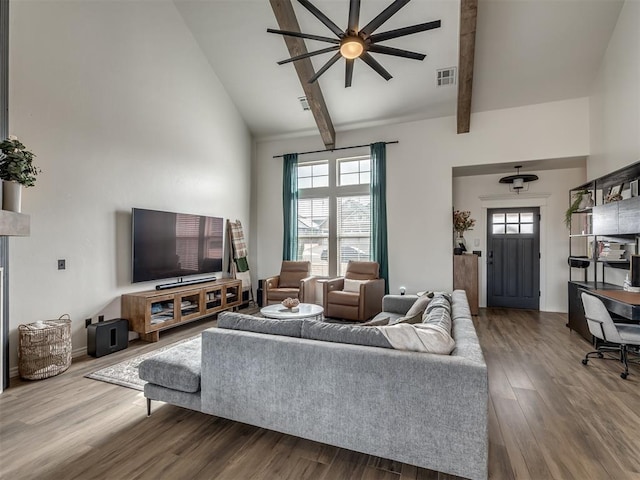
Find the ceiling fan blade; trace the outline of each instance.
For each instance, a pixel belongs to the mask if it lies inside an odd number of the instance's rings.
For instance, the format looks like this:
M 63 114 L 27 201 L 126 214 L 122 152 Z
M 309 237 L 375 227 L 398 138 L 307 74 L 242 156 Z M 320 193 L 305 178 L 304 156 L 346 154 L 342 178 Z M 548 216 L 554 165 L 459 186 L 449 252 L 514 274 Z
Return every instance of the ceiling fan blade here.
M 345 88 L 351 87 L 352 83 L 354 64 L 354 59 L 346 59 L 345 83 Z
M 349 12 L 348 27 L 348 31 L 354 33 L 358 31 L 359 18 L 360 8 L 360 0 L 351 0 L 350 3 Z
M 342 58 L 341 54 L 338 52 L 312 77 L 309 79 L 308 83 L 313 83 L 335 63 L 341 58 Z
M 384 69 L 368 52 L 364 52 L 360 57 L 362 60 L 374 70 L 386 80 L 390 80 L 392 77 L 387 70 Z
M 364 27 L 360 31 L 365 37 L 370 35 L 385 22 L 398 11 L 407 4 L 411 0 L 396 0 L 384 10 Z
M 302 5 L 309 11 L 328 28 L 335 34 L 340 38 L 344 37 L 344 31 L 341 29 L 331 20 L 325 15 L 316 7 L 307 0 L 297 0 Z
M 419 53 L 385 46 L 372 44 L 368 47 L 368 51 L 375 53 L 390 55 L 406 58 L 418 60 L 424 60 L 426 55 Z
M 371 35 L 369 38 L 372 42 L 379 42 L 399 37 L 413 34 L 441 27 L 441 20 L 430 22 L 392 30 L 378 34 Z
M 267 28 L 267 33 L 272 33 L 301 38 L 306 39 L 321 41 L 330 43 L 339 44 L 341 40 L 328 37 L 314 35 L 312 34 L 307 34 L 299 32 L 279 30 Z
M 327 47 L 327 48 L 303 54 L 281 61 L 277 62 L 278 65 L 282 65 L 288 63 L 311 57 L 313 56 L 338 50 L 341 47 L 337 46 Z

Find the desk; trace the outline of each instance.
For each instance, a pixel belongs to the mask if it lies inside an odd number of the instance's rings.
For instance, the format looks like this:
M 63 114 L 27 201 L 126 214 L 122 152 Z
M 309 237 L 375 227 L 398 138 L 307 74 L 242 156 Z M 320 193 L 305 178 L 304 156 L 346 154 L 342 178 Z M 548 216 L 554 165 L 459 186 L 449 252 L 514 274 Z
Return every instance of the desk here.
M 592 290 L 588 292 L 596 296 L 602 300 L 607 310 L 629 320 L 636 322 L 640 322 L 640 293 L 630 292 L 622 290 Z

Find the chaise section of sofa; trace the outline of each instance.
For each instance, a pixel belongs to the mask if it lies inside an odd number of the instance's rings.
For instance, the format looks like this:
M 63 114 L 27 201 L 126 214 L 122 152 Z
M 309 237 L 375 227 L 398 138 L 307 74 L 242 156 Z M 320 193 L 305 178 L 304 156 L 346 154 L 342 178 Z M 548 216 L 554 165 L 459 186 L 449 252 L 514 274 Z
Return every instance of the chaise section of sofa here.
M 451 356 L 401 351 L 385 348 L 321 341 L 286 336 L 217 328 L 206 330 L 202 336 L 202 411 L 215 415 L 320 442 L 472 479 L 486 479 L 488 454 L 487 421 L 488 388 L 487 371 L 463 291 L 455 291 L 452 302 L 453 333 L 456 344 Z

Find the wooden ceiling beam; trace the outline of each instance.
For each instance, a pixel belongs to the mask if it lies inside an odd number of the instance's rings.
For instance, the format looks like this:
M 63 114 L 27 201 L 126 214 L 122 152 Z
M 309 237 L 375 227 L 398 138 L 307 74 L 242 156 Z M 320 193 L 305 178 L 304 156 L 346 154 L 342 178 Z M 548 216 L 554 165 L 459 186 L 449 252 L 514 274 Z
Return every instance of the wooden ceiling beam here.
M 335 130 L 332 122 L 320 87 L 317 81 L 311 84 L 307 81 L 316 74 L 310 58 L 307 58 L 293 62 L 298 77 L 326 149 L 331 149 L 335 148 Z M 292 5 L 290 0 L 270 0 L 271 6 L 281 30 L 300 32 L 300 28 Z M 289 36 L 282 36 L 291 57 L 308 53 L 303 39 Z
M 459 75 L 458 90 L 457 117 L 457 134 L 470 132 L 470 122 L 472 95 L 476 29 L 477 11 L 477 0 L 461 0 L 460 13 L 460 28 L 458 74 Z

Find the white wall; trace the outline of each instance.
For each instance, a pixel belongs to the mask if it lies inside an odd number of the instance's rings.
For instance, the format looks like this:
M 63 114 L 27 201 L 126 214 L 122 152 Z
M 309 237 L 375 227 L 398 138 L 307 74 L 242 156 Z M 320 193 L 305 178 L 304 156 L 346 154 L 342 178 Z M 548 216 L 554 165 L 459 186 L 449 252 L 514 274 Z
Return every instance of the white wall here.
M 83 319 L 103 313 L 107 319 L 120 316 L 120 295 L 126 292 L 153 288 L 156 283 L 130 284 L 130 213 L 132 206 L 241 219 L 248 227 L 249 221 L 251 137 L 240 116 L 170 1 L 113 2 L 11 1 L 10 78 L 10 130 L 33 151 L 42 170 L 35 187 L 24 190 L 23 211 L 31 215 L 31 237 L 10 240 L 10 290 L 11 366 L 16 367 L 17 325 L 69 313 L 73 321 L 73 347 L 77 354 L 87 345 Z M 57 271 L 57 259 L 67 259 L 67 270 Z
M 541 215 L 540 228 L 541 265 L 540 280 L 540 311 L 567 312 L 568 248 L 568 231 L 564 224 L 564 214 L 567 208 L 568 192 L 572 185 L 578 185 L 584 181 L 586 173 L 585 168 L 568 168 L 532 172 L 538 175 L 539 180 L 528 184 L 528 190 L 519 195 L 508 192 L 508 186 L 499 183 L 499 179 L 505 175 L 486 175 L 459 177 L 453 179 L 453 198 L 454 208 L 471 211 L 471 217 L 477 220 L 473 230 L 465 233 L 468 250 L 479 250 L 483 253 L 480 262 L 480 305 L 486 307 L 487 209 L 497 207 L 539 207 Z
M 400 286 L 405 286 L 409 293 L 427 289 L 450 289 L 452 285 L 452 167 L 588 155 L 589 150 L 587 98 L 472 114 L 471 133 L 456 135 L 455 118 L 451 117 L 338 133 L 337 147 L 398 139 L 400 144 L 387 146 L 387 202 L 389 253 L 390 293 L 397 293 Z M 255 266 L 256 278 L 264 278 L 279 271 L 282 246 L 282 160 L 271 156 L 285 153 L 322 149 L 318 137 L 258 142 L 254 168 L 255 182 L 252 210 L 251 260 Z M 567 181 L 565 192 L 581 180 Z M 355 151 L 346 151 L 345 156 L 359 153 Z M 565 270 L 563 282 L 568 278 Z
M 627 0 L 622 9 L 602 63 L 590 97 L 591 149 L 591 155 L 588 160 L 587 169 L 589 179 L 595 178 L 640 160 L 640 3 L 636 0 Z

